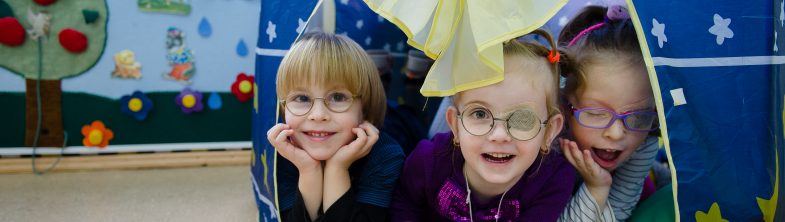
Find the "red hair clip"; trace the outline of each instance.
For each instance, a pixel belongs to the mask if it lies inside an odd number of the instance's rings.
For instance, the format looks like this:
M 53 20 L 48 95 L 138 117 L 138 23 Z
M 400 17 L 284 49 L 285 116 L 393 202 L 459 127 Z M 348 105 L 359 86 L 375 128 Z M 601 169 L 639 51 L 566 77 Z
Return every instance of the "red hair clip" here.
M 560 60 L 560 55 L 559 53 L 554 51 L 555 50 L 551 50 L 551 51 L 550 55 L 547 56 L 548 60 L 552 63 L 558 63 Z

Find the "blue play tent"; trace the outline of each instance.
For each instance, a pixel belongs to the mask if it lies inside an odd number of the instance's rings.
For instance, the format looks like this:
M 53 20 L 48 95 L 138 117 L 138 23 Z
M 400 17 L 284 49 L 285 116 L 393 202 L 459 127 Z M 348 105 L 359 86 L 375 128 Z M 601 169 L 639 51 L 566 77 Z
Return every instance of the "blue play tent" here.
M 658 104 L 664 148 L 671 166 L 677 221 L 785 221 L 785 206 L 779 198 L 779 182 L 783 174 L 785 95 L 785 80 L 781 74 L 785 58 L 779 48 L 778 32 L 785 30 L 785 2 L 764 0 L 748 1 L 670 1 L 636 0 L 626 2 L 635 23 L 652 84 Z M 253 138 L 254 152 L 251 177 L 259 209 L 259 221 L 278 221 L 277 209 L 287 204 L 277 202 L 275 182 L 275 149 L 267 142 L 266 131 L 276 123 L 275 77 L 279 63 L 317 6 L 317 0 L 271 0 L 262 2 L 256 58 L 256 81 L 253 120 Z M 361 0 L 341 0 L 321 3 L 334 10 L 336 20 L 333 32 L 348 35 L 367 49 L 386 49 L 396 55 L 404 54 L 408 47 L 398 50 L 398 42 L 406 42 L 406 37 L 391 24 L 375 14 Z M 548 27 L 558 22 L 549 22 Z

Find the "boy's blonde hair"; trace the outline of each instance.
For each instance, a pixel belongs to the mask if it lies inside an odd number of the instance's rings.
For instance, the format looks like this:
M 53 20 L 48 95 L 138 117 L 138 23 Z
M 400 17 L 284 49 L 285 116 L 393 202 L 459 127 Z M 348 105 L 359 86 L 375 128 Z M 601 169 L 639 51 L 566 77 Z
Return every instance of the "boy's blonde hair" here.
M 531 83 L 531 87 L 536 87 L 543 86 L 546 97 L 547 115 L 546 119 L 561 113 L 558 100 L 559 96 L 558 92 L 559 88 L 559 62 L 549 62 L 548 56 L 553 52 L 549 48 L 535 41 L 521 41 L 513 39 L 503 45 L 503 53 L 504 57 L 518 57 L 528 59 L 535 61 L 542 61 L 544 65 L 548 64 L 546 69 L 550 71 L 547 75 L 539 76 L 529 75 L 520 79 L 528 79 Z M 548 31 L 537 29 L 526 35 L 531 35 L 535 34 L 547 40 L 554 50 L 556 47 L 555 41 Z M 550 152 L 550 147 L 545 139 L 541 145 L 541 154 L 547 154 Z M 455 93 L 453 100 L 453 105 L 457 107 L 457 103 L 461 93 Z M 548 123 L 544 131 L 547 139 L 552 125 Z M 520 97 L 525 95 L 516 95 Z
M 314 85 L 328 88 L 337 86 L 346 88 L 354 94 L 361 97 L 354 102 L 361 102 L 363 118 L 378 128 L 382 127 L 384 117 L 386 109 L 386 96 L 375 65 L 362 48 L 354 41 L 344 36 L 319 32 L 314 32 L 302 35 L 298 41 L 293 45 L 280 64 L 277 75 L 276 84 L 276 92 L 279 100 L 284 99 L 294 88 Z

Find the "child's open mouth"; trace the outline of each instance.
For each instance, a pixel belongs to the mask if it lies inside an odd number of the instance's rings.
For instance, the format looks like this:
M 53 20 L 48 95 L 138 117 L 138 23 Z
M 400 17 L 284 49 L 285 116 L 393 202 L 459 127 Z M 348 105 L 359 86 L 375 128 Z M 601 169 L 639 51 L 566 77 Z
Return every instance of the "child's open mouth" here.
M 303 132 L 306 136 L 312 140 L 321 141 L 321 140 L 325 140 L 335 134 L 335 132 L 325 132 L 319 131 L 321 132 Z
M 601 160 L 606 162 L 608 162 L 604 164 L 600 163 L 600 165 L 612 165 L 617 159 L 621 153 L 622 152 L 618 150 L 604 149 L 592 148 L 596 156 Z
M 494 163 L 503 163 L 508 161 L 515 157 L 516 156 L 511 154 L 493 153 L 485 153 L 481 155 L 486 159 L 484 160 Z

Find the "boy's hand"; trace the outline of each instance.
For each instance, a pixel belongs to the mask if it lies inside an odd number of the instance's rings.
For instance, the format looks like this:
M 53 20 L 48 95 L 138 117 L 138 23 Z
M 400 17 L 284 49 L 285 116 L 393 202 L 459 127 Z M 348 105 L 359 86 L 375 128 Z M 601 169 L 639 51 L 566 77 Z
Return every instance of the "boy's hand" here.
M 571 163 L 584 179 L 587 185 L 587 186 L 598 187 L 610 187 L 612 183 L 612 178 L 609 172 L 597 164 L 591 157 L 590 151 L 586 150 L 581 152 L 576 143 L 567 139 L 558 138 L 559 143 L 566 158 Z
M 358 136 L 355 140 L 348 144 L 339 148 L 335 155 L 326 161 L 325 167 L 337 167 L 342 170 L 347 170 L 353 162 L 367 155 L 379 138 L 379 130 L 367 121 L 366 121 L 357 128 L 353 128 L 352 132 Z
M 293 131 L 288 124 L 275 124 L 267 133 L 268 140 L 282 156 L 293 163 L 297 167 L 301 174 L 303 173 L 321 170 L 321 162 L 312 158 L 305 150 L 292 144 L 286 137 L 293 135 Z

